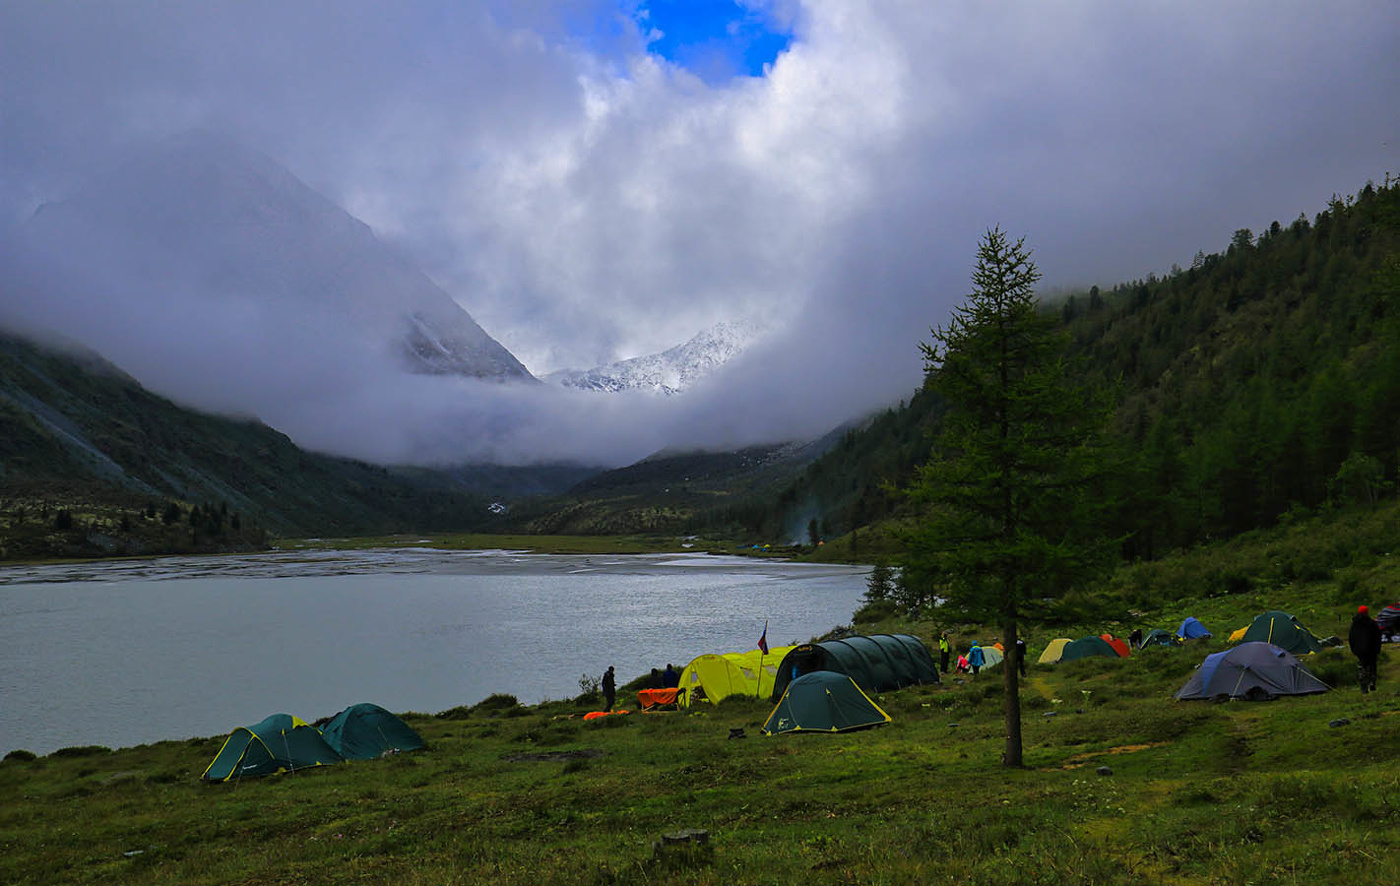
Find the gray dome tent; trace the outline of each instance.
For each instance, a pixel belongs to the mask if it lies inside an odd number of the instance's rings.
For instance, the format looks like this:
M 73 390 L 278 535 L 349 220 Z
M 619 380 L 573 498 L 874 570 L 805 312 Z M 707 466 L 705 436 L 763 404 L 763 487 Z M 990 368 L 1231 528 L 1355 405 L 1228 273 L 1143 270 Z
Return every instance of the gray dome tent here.
M 776 704 L 782 697 L 790 682 L 803 675 L 817 671 L 829 671 L 849 676 L 864 693 L 882 692 L 918 684 L 939 682 L 936 665 L 927 649 L 917 637 L 905 634 L 880 634 L 798 645 L 790 650 L 780 663 L 770 699 Z
M 1178 700 L 1207 699 L 1223 696 L 1234 698 L 1263 699 L 1286 695 L 1298 695 L 1324 692 L 1331 689 L 1302 666 L 1297 657 L 1286 650 L 1267 642 L 1249 641 L 1226 651 L 1208 655 L 1190 679 L 1174 696 Z

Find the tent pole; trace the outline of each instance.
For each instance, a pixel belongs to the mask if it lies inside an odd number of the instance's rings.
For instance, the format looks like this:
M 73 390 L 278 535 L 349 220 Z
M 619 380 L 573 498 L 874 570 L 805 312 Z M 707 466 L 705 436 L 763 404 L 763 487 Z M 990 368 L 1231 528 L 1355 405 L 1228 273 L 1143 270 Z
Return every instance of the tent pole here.
M 283 731 L 282 734 L 284 741 L 284 749 L 289 766 L 288 771 L 294 775 L 296 768 L 295 763 L 290 753 L 289 741 L 287 735 L 287 731 Z M 295 728 L 294 723 L 292 728 Z

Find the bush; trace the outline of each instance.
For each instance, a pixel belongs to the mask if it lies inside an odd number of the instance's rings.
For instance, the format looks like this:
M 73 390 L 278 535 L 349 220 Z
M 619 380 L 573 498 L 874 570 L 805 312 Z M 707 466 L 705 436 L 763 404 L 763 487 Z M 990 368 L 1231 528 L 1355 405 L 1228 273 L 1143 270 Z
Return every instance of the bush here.
M 869 602 L 864 604 L 854 613 L 853 620 L 856 624 L 871 624 L 881 622 L 895 618 L 899 611 L 895 603 L 888 600 L 883 600 L 876 602 Z
M 500 711 L 520 706 L 520 702 L 513 694 L 497 693 L 489 696 L 472 707 L 472 711 Z
M 37 755 L 27 750 L 19 749 L 8 752 L 3 759 L 4 762 L 31 762 L 37 759 Z
M 108 754 L 112 753 L 111 749 L 104 746 L 91 745 L 89 746 L 73 746 L 61 748 L 53 752 L 50 756 L 61 758 L 76 758 Z
M 1323 654 L 1305 665 L 1310 672 L 1321 681 L 1334 689 L 1345 687 L 1355 688 L 1358 684 L 1357 661 L 1348 655 L 1334 654 Z

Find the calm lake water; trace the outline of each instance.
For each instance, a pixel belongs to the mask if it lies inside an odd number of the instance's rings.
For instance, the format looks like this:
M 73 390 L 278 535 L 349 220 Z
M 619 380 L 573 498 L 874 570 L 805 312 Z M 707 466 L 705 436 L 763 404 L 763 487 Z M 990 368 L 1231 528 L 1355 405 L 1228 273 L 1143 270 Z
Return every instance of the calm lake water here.
M 770 646 L 805 641 L 850 620 L 865 587 L 868 567 L 810 565 L 707 555 L 577 556 L 399 549 L 193 558 L 0 568 L 0 754 L 20 747 L 43 755 L 64 746 L 97 744 L 115 747 L 223 733 L 281 711 L 313 720 L 358 702 L 373 702 L 395 711 L 437 712 L 505 691 L 528 704 L 578 695 L 580 677 L 615 665 L 619 684 L 670 662 L 680 667 L 698 654 L 753 649 L 767 619 Z

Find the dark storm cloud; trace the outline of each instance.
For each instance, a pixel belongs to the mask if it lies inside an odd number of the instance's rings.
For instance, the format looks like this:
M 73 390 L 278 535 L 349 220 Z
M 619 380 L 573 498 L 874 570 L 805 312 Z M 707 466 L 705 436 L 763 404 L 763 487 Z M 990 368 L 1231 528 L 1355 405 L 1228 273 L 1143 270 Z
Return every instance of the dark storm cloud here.
M 0 217 L 14 221 L 159 136 L 201 125 L 226 129 L 268 153 L 413 255 L 491 333 L 538 373 L 661 350 L 720 320 L 760 315 L 780 331 L 685 398 L 595 397 L 384 374 L 362 367 L 348 379 L 315 363 L 335 347 L 286 329 L 284 347 L 260 339 L 224 304 L 171 316 L 142 303 L 160 321 L 108 323 L 106 345 L 148 365 L 138 376 L 189 401 L 257 414 L 308 445 L 382 459 L 579 457 L 622 462 L 663 446 L 722 446 L 809 434 L 910 394 L 921 376 L 917 344 L 965 293 L 978 236 L 997 223 L 1032 246 L 1048 286 L 1109 285 L 1222 249 L 1233 230 L 1318 212 L 1329 198 L 1399 168 L 1395 5 L 1376 2 L 953 4 L 827 0 L 779 4 L 795 38 L 765 76 L 712 84 L 644 52 L 632 2 L 47 2 L 25 0 L 0 5 Z M 213 366 L 262 355 L 247 379 L 220 378 Z

